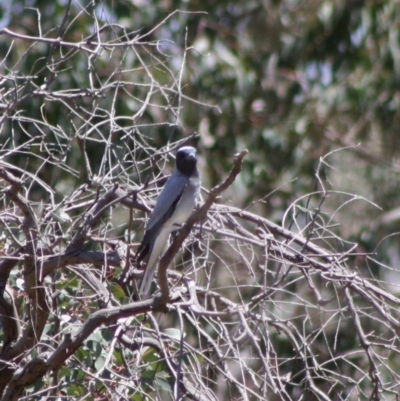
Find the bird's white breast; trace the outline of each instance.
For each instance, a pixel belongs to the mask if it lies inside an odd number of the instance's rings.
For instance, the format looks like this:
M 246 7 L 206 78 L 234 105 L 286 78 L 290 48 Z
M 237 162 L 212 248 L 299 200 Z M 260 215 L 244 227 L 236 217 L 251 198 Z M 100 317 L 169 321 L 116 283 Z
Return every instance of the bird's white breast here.
M 164 225 L 165 229 L 167 227 L 172 231 L 176 230 L 178 225 L 181 225 L 186 222 L 196 205 L 196 201 L 199 195 L 199 186 L 194 184 L 191 178 L 185 188 L 180 200 L 176 206 L 174 213 L 172 215 Z

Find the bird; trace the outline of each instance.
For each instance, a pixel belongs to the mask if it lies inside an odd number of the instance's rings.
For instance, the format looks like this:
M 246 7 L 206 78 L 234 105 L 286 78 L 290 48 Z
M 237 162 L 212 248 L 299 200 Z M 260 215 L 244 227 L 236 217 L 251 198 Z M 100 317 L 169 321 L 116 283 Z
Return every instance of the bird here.
M 139 299 L 147 298 L 157 268 L 159 260 L 166 248 L 170 234 L 184 224 L 190 216 L 196 205 L 197 200 L 199 196 L 201 183 L 200 176 L 197 166 L 196 149 L 190 146 L 184 146 L 177 150 L 174 169 L 171 175 L 168 179 L 159 195 L 154 208 L 149 218 L 143 238 L 137 252 L 137 259 L 139 263 L 145 261 L 145 266 L 144 273 L 139 286 Z

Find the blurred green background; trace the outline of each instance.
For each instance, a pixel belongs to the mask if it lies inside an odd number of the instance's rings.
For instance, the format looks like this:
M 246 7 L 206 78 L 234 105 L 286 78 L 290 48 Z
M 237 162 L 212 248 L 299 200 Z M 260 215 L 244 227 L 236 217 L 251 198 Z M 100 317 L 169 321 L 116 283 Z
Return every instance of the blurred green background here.
M 349 266 L 386 282 L 397 294 L 400 220 L 399 193 L 400 171 L 400 1 L 356 0 L 291 0 L 201 1 L 133 0 L 129 1 L 3 0 L 0 5 L 0 28 L 8 28 L 15 36 L 0 31 L 0 158 L 24 171 L 36 174 L 44 184 L 32 183 L 30 200 L 46 204 L 51 191 L 45 191 L 45 184 L 54 190 L 55 204 L 63 202 L 72 191 L 90 179 L 101 176 L 103 181 L 141 185 L 151 172 L 168 172 L 171 166 L 159 161 L 156 170 L 153 165 L 154 153 L 195 133 L 203 184 L 208 189 L 220 182 L 228 173 L 235 153 L 245 148 L 249 150 L 242 172 L 231 188 L 223 194 L 222 203 L 246 209 L 292 229 L 294 220 L 303 228 L 319 212 L 322 231 L 318 244 L 323 246 L 325 237 L 332 251 L 344 252 L 357 242 L 354 253 L 373 253 L 373 258 L 395 269 L 382 269 L 373 261 L 353 255 Z M 337 341 L 341 349 L 353 349 L 353 340 L 346 337 L 348 329 L 338 335 L 335 331 L 326 343 Z M 126 228 L 126 208 L 114 221 L 112 234 L 120 237 Z M 318 226 L 313 225 L 306 234 L 318 236 Z M 88 156 L 87 162 L 82 156 L 82 145 Z M 97 46 L 99 39 L 110 46 Z M 368 316 L 371 334 L 375 330 Z M 293 346 L 286 342 L 289 354 Z M 302 294 L 296 287 L 292 294 Z
M 372 251 L 383 237 L 399 230 L 400 213 L 398 207 L 399 165 L 400 2 L 348 0 L 304 1 L 146 1 L 140 0 L 90 3 L 72 1 L 66 19 L 67 1 L 5 1 L 0 6 L 0 25 L 22 35 L 60 38 L 72 42 L 83 40 L 95 31 L 94 16 L 105 42 L 139 38 L 144 45 L 131 48 L 104 49 L 99 57 L 76 49 L 0 36 L 2 86 L 3 105 L 8 104 L 9 118 L 2 120 L 0 135 L 2 153 L 36 136 L 57 138 L 52 147 L 43 147 L 39 151 L 56 160 L 77 146 L 73 135 L 87 131 L 84 119 L 97 126 L 86 144 L 94 174 L 104 174 L 99 146 L 94 137 L 101 137 L 101 131 L 110 129 L 110 123 L 102 125 L 101 121 L 117 116 L 118 130 L 113 130 L 113 139 L 124 140 L 129 129 L 136 130 L 150 147 L 159 148 L 197 131 L 204 185 L 208 188 L 216 184 L 229 169 L 233 153 L 245 148 L 250 151 L 241 179 L 225 198 L 240 207 L 252 206 L 253 210 L 279 223 L 290 205 L 304 195 L 322 189 L 315 176 L 321 157 L 334 150 L 348 148 L 329 156 L 319 170 L 325 189 L 354 194 L 380 205 L 381 210 L 360 199 L 341 205 L 353 197 L 345 194 L 327 197 L 324 204 L 326 213 L 335 213 L 335 222 L 342 223 L 337 233 L 351 239 L 361 240 L 367 251 Z M 71 184 L 69 175 L 43 168 L 43 158 L 26 158 L 26 153 L 18 152 L 9 158 L 23 168 L 39 169 L 40 177 L 51 186 L 57 182 L 59 192 Z M 384 241 L 379 249 L 393 266 L 397 263 L 398 238 L 394 236 Z M 81 91 L 81 95 L 72 100 L 42 95 L 38 91 L 44 83 L 52 94 Z M 141 113 L 152 80 L 169 89 L 168 93 L 156 88 Z M 69 157 L 67 164 L 79 176 L 82 160 Z M 96 102 L 96 116 L 92 115 L 94 98 Z M 27 122 L 31 118 L 37 121 L 35 126 Z M 151 69 L 151 78 L 143 65 Z M 47 68 L 50 59 L 54 68 Z

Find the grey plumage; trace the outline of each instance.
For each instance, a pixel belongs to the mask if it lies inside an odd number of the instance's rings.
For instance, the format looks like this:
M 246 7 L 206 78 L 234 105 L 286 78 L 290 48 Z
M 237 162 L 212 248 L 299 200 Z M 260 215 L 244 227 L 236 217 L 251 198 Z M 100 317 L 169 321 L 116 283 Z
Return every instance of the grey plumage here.
M 147 295 L 150 289 L 153 278 L 157 268 L 160 257 L 164 253 L 170 233 L 176 230 L 188 219 L 194 208 L 200 191 L 200 179 L 197 167 L 196 149 L 192 147 L 186 146 L 180 148 L 177 152 L 174 170 L 160 193 L 153 211 L 150 216 L 143 239 L 138 250 L 138 261 L 145 261 L 146 264 L 143 277 L 140 284 L 139 293 L 140 299 Z

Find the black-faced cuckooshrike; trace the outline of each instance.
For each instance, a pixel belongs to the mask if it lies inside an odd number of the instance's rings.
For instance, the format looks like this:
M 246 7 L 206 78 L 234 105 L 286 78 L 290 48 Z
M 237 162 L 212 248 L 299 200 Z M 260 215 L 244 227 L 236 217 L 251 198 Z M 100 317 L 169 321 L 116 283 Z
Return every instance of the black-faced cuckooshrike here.
M 158 264 L 160 258 L 166 247 L 170 233 L 178 229 L 188 219 L 194 208 L 200 192 L 200 176 L 197 168 L 196 149 L 187 145 L 177 150 L 174 170 L 160 193 L 155 206 L 150 216 L 143 239 L 138 249 L 138 261 L 145 261 L 145 267 L 144 274 L 139 287 L 139 299 L 148 295 Z

